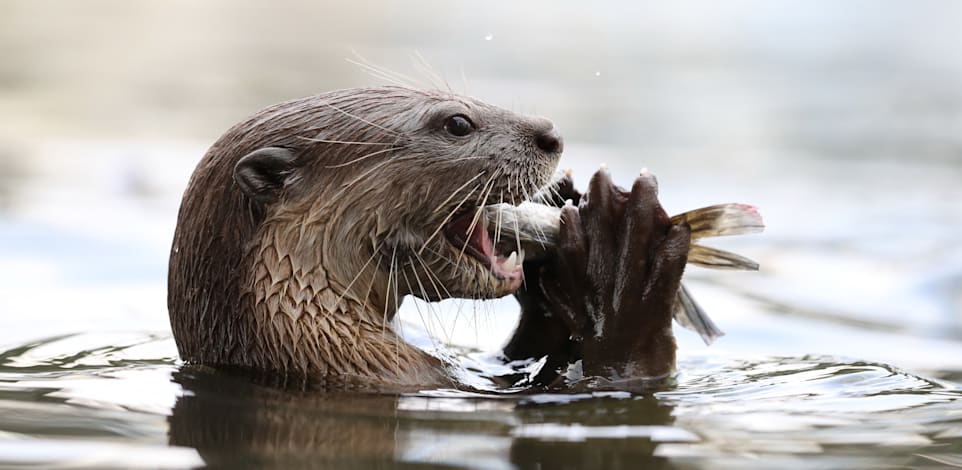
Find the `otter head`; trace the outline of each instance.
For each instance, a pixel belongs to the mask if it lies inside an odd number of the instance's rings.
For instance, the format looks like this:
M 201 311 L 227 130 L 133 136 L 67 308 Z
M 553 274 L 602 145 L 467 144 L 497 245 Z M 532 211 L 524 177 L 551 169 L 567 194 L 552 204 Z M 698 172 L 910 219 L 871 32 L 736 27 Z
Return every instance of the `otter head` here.
M 382 324 L 393 317 L 400 299 L 408 293 L 432 300 L 450 297 L 492 298 L 514 292 L 522 282 L 519 256 L 495 251 L 496 227 L 487 227 L 480 208 L 493 203 L 519 204 L 549 182 L 563 148 L 561 136 L 549 120 L 519 115 L 458 94 L 393 87 L 342 90 L 271 106 L 232 128 L 211 148 L 196 169 L 183 200 L 171 255 L 168 303 L 174 332 L 182 356 L 189 361 L 269 367 L 283 354 L 286 367 L 303 359 L 302 342 L 315 343 L 318 331 L 340 325 Z M 327 343 L 306 348 L 330 353 L 337 346 L 326 336 Z M 314 326 L 296 326 L 302 320 Z M 366 347 L 355 340 L 354 349 Z

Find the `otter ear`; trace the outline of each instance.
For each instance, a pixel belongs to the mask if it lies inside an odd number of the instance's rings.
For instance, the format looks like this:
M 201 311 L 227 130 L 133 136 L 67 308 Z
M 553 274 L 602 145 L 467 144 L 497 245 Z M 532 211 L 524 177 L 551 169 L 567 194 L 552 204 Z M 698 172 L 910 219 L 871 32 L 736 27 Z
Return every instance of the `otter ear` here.
M 233 178 L 243 192 L 252 199 L 260 203 L 269 203 L 275 201 L 279 192 L 284 186 L 289 176 L 293 171 L 296 158 L 295 154 L 288 149 L 276 147 L 265 147 L 252 152 L 241 158 L 235 166 Z

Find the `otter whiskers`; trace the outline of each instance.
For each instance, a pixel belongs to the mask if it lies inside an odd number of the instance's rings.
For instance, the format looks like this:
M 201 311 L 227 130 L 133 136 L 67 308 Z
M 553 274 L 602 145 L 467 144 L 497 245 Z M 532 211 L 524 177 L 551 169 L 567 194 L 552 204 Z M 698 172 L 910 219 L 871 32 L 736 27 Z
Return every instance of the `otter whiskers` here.
M 348 166 L 365 160 L 371 157 L 383 154 L 390 152 L 399 150 L 403 150 L 406 146 L 402 146 L 398 147 L 392 147 L 384 149 L 369 153 L 357 158 L 341 164 L 324 166 L 329 169 L 336 168 L 340 168 Z
M 442 231 L 444 227 L 452 218 L 464 204 L 474 193 L 479 188 L 475 186 L 475 189 L 467 193 L 463 199 L 452 209 L 433 232 L 425 241 L 421 248 L 418 251 L 419 254 L 423 252 L 430 242 Z
M 460 186 L 453 191 L 447 198 L 432 211 L 432 214 L 436 214 L 443 208 L 461 191 L 471 183 L 485 174 L 485 171 L 481 171 L 473 177 L 468 180 Z
M 375 257 L 380 255 L 380 249 L 375 245 L 372 254 L 362 266 L 357 273 L 348 284 L 342 293 L 338 297 L 336 303 L 340 304 L 346 294 L 351 291 L 351 289 L 354 284 L 364 273 L 367 268 Z M 375 273 L 380 264 L 380 256 L 379 258 L 378 262 L 375 266 Z M 359 299 L 366 303 L 369 301 L 366 294 L 365 299 Z M 372 273 L 372 286 L 373 284 L 374 273 Z M 370 294 L 370 286 L 367 293 Z
M 328 102 L 324 102 L 323 105 L 333 110 L 358 121 L 380 130 L 392 136 L 399 137 L 402 135 L 392 130 L 360 117 L 355 115 L 336 106 Z
M 474 216 L 466 232 L 469 233 L 473 232 L 483 212 L 484 203 L 492 190 L 495 179 L 493 175 L 481 190 L 478 198 L 475 203 L 476 207 Z M 460 264 L 467 246 L 469 245 L 470 240 L 467 236 L 460 250 L 457 260 L 458 264 Z
M 396 142 L 375 142 L 353 141 L 345 141 L 329 139 L 314 138 L 301 136 L 297 136 L 297 138 L 306 141 L 316 143 L 338 144 L 343 145 L 375 146 L 394 145 Z

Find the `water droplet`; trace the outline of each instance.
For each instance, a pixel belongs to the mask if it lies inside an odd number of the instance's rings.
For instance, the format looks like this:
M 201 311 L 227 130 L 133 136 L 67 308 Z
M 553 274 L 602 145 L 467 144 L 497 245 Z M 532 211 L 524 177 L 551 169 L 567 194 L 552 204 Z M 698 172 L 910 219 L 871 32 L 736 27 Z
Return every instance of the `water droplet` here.
M 493 40 L 494 37 L 493 34 L 489 34 L 491 33 L 484 35 L 484 39 L 487 41 L 489 41 Z

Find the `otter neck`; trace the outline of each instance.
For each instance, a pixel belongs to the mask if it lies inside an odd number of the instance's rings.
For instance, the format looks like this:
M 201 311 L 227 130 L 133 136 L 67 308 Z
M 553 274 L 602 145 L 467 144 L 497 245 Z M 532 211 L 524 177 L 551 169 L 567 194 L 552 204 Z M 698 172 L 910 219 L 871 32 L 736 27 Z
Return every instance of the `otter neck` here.
M 256 328 L 255 344 L 263 367 L 298 372 L 310 376 L 354 378 L 367 382 L 400 384 L 426 384 L 440 382 L 441 369 L 437 360 L 400 339 L 386 322 L 395 315 L 396 303 L 371 266 L 356 265 L 325 266 L 323 245 L 336 242 L 325 223 L 315 220 L 291 220 L 285 217 L 277 223 L 267 222 L 262 225 L 256 245 L 249 252 L 250 279 L 248 295 Z M 352 278 L 344 279 L 351 272 L 356 273 Z M 341 244 L 352 243 L 342 239 Z

